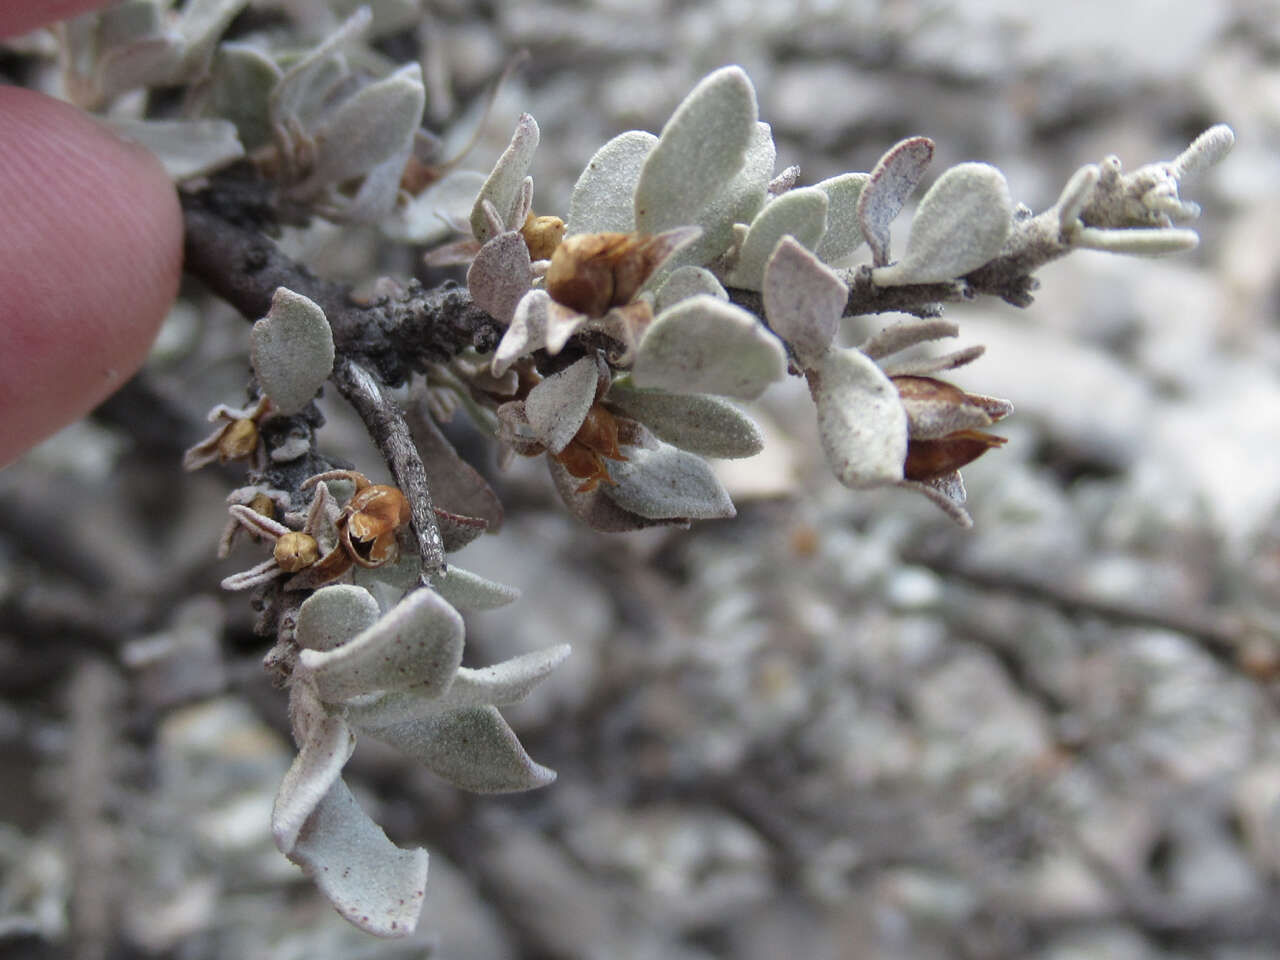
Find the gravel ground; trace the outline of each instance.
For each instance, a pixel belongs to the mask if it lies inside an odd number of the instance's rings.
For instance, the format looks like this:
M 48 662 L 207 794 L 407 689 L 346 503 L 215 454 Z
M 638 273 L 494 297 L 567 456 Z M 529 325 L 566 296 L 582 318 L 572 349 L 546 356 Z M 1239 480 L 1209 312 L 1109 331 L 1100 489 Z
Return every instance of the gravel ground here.
M 1280 339 L 1275 328 L 1280 165 L 1280 9 L 1273 3 L 776 2 L 463 4 L 428 3 L 434 115 L 473 117 L 477 93 L 521 47 L 532 57 L 501 94 L 471 164 L 490 165 L 524 109 L 543 129 L 534 171 L 538 211 L 564 210 L 571 183 L 596 146 L 624 128 L 654 129 L 704 72 L 733 61 L 748 69 L 779 142 L 779 166 L 801 163 L 803 183 L 870 166 L 893 141 L 920 132 L 936 139 L 935 172 L 962 160 L 988 160 L 1004 169 L 1016 199 L 1043 210 L 1077 166 L 1116 152 L 1128 167 L 1173 156 L 1209 123 L 1230 122 L 1239 144 L 1225 163 L 1183 192 L 1205 208 L 1198 251 L 1163 261 L 1082 253 L 1048 267 L 1029 310 L 984 302 L 950 310 L 964 342 L 989 348 L 956 382 L 1015 402 L 1008 446 L 965 469 L 976 530 L 961 532 L 924 500 L 905 492 L 852 493 L 825 471 L 803 385 L 784 384 L 754 409 L 770 440 L 765 454 L 723 472 L 740 510 L 737 520 L 611 538 L 576 527 L 532 462 L 495 477 L 509 520 L 458 556 L 461 565 L 525 591 L 517 605 L 470 618 L 467 663 L 476 665 L 568 639 L 574 656 L 509 718 L 534 758 L 560 772 L 557 784 L 531 795 L 466 796 L 367 743 L 347 768 L 355 790 L 395 841 L 431 850 L 431 876 L 419 933 L 408 942 L 377 942 L 348 927 L 270 843 L 271 798 L 292 756 L 281 694 L 269 687 L 244 597 L 219 597 L 218 579 L 255 560 L 212 561 L 234 469 L 184 476 L 177 461 L 210 404 L 243 396 L 245 325 L 225 308 L 197 296 L 176 309 L 149 368 L 98 412 L 0 475 L 0 771 L 0 956 L 24 957 L 321 958 L 804 960 L 1258 960 L 1280 956 L 1280 442 Z M 291 239 L 324 272 L 366 277 L 372 245 L 318 231 Z M 360 463 L 370 457 L 353 419 L 334 401 L 326 443 Z M 459 426 L 453 438 L 487 471 L 493 454 Z

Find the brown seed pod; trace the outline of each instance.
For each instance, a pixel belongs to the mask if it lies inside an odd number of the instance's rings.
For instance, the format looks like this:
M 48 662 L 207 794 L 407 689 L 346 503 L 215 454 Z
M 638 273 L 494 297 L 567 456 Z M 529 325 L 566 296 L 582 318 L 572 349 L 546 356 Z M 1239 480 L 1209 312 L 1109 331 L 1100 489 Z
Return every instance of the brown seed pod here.
M 563 239 L 567 227 L 561 218 L 554 216 L 534 216 L 531 211 L 520 231 L 528 249 L 532 260 L 549 260 Z
M 319 548 L 316 540 L 311 535 L 301 532 L 290 532 L 279 537 L 274 545 L 273 556 L 278 566 L 287 573 L 295 573 L 309 567 L 319 559 Z
M 220 461 L 236 460 L 248 457 L 256 450 L 259 438 L 258 428 L 253 419 L 244 418 L 231 421 L 219 436 L 216 445 Z
M 990 449 L 1006 444 L 1006 438 L 976 430 L 962 430 L 937 439 L 927 440 L 910 439 L 904 469 L 904 479 L 916 481 L 927 481 L 951 472 L 971 462 Z
M 398 557 L 397 531 L 410 523 L 411 513 L 407 499 L 398 488 L 387 485 L 369 485 L 359 490 L 345 507 L 338 523 L 341 539 L 353 559 L 360 566 L 375 567 L 394 562 Z
M 577 234 L 566 238 L 555 248 L 546 277 L 546 290 L 553 300 L 589 316 L 601 317 L 612 307 L 626 304 L 637 294 L 653 272 L 670 255 L 674 240 L 669 234 L 651 235 L 632 233 Z
M 276 515 L 275 502 L 266 494 L 261 492 L 254 495 L 248 504 L 248 507 L 255 512 L 270 519 L 275 519 Z
M 627 461 L 618 446 L 619 425 L 616 417 L 604 407 L 597 404 L 592 406 L 577 433 L 559 454 L 551 454 L 571 475 L 586 480 L 576 489 L 579 493 L 592 491 L 600 482 L 615 486 L 616 482 L 609 476 L 604 458 L 620 461 Z

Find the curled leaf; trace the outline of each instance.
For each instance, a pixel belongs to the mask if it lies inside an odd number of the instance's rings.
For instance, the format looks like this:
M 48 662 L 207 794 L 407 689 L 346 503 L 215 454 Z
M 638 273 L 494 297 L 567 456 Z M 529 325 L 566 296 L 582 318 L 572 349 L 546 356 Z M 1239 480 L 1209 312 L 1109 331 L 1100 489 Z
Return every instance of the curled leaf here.
M 928 137 L 914 137 L 899 142 L 881 157 L 862 189 L 858 200 L 857 215 L 862 234 L 872 251 L 875 266 L 885 266 L 889 261 L 890 224 L 901 211 L 906 201 L 919 182 L 933 155 L 934 145 Z
M 354 748 L 355 739 L 344 720 L 340 716 L 329 714 L 308 725 L 305 739 L 299 745 L 299 752 L 283 779 L 274 801 L 271 825 L 276 846 L 283 853 L 290 854 L 305 823 L 339 777 Z

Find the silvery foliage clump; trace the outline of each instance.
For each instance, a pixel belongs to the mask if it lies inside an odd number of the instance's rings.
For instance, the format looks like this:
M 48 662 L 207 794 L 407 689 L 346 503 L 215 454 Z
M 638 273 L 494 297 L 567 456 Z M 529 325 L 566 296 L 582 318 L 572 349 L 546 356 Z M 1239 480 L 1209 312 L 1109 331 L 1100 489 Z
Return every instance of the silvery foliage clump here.
M 310 46 L 271 32 L 219 42 L 246 0 L 131 0 L 70 22 L 63 36 L 68 92 L 86 108 L 108 108 L 139 87 L 186 85 L 181 117 L 159 120 L 112 110 L 112 123 L 159 154 L 176 180 L 198 183 L 244 161 L 274 185 L 282 212 L 376 224 L 389 239 L 423 244 L 463 235 L 428 257 L 468 263 L 466 294 L 501 331 L 494 345 L 414 365 L 426 378 L 426 409 L 408 463 L 429 466 L 432 493 L 376 485 L 316 453 L 312 399 L 328 381 L 363 400 L 386 440 L 388 402 L 375 376 L 348 357 L 332 314 L 302 291 L 279 286 L 250 334 L 251 398 L 242 408 L 219 404 L 209 415 L 216 429 L 186 455 L 189 470 L 217 460 L 244 460 L 249 481 L 230 494 L 220 554 L 251 537 L 271 550 L 271 557 L 223 581 L 228 590 L 254 590 L 261 632 L 275 641 L 265 663 L 287 691 L 297 755 L 278 792 L 271 821 L 275 841 L 350 922 L 380 937 L 412 933 L 425 891 L 427 852 L 393 845 L 340 778 L 359 733 L 392 745 L 461 789 L 482 792 L 529 790 L 556 776 L 529 757 L 498 709 L 519 702 L 570 653 L 564 644 L 481 669 L 462 668 L 463 613 L 513 602 L 515 590 L 432 558 L 432 548 L 449 553 L 502 522 L 498 499 L 435 425 L 464 410 L 506 457 L 544 457 L 555 488 L 574 517 L 606 533 L 734 516 L 735 508 L 708 459 L 752 457 L 762 449 L 762 432 L 740 406 L 791 374 L 806 378 L 825 455 L 838 481 L 854 490 L 899 485 L 926 495 L 962 526 L 971 523 L 958 467 L 1004 441 L 984 430 L 1013 412 L 1009 401 L 965 392 L 933 376 L 976 359 L 979 345 L 923 359 L 908 349 L 959 335 L 938 304 L 987 292 L 1025 306 L 1036 266 L 1079 247 L 1153 256 L 1188 249 L 1197 235 L 1180 225 L 1199 211 L 1179 196 L 1182 179 L 1221 159 L 1233 142 L 1228 127 L 1212 127 L 1175 160 L 1124 172 L 1115 157 L 1079 169 L 1052 208 L 1038 215 L 1013 202 L 1004 174 L 986 163 L 963 163 L 941 173 L 921 198 L 897 260 L 890 230 L 927 173 L 934 144 L 921 136 L 894 145 L 873 168 L 801 186 L 797 167 L 775 172 L 776 149 L 747 74 L 733 66 L 714 71 L 691 91 L 659 133 L 625 131 L 598 149 L 577 180 L 564 219 L 535 215 L 531 167 L 540 135 L 533 116 L 520 116 L 509 145 L 488 174 L 431 166 L 435 141 L 421 128 L 425 93 L 420 66 L 392 64 L 366 45 L 376 18 L 362 7 Z M 840 342 L 844 317 L 895 310 L 908 314 L 855 346 Z M 375 286 L 383 304 L 407 294 L 386 277 Z M 417 191 L 408 187 L 414 167 L 432 169 Z M 415 476 L 386 451 L 394 475 Z

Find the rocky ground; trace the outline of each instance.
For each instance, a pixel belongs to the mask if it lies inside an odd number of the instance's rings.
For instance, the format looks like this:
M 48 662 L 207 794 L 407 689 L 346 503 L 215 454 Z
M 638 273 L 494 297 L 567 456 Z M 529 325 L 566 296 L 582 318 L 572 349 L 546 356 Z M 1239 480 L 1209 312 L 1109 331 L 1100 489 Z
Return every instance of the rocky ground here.
M 465 796 L 371 744 L 361 744 L 347 777 L 394 840 L 431 850 L 430 882 L 419 934 L 409 942 L 375 942 L 347 926 L 270 843 L 269 805 L 291 755 L 282 695 L 267 683 L 245 598 L 219 596 L 219 578 L 257 561 L 246 548 L 224 564 L 212 560 L 235 470 L 184 476 L 178 462 L 212 402 L 238 402 L 245 378 L 245 324 L 197 293 L 175 310 L 149 368 L 104 408 L 0 474 L 0 771 L 0 955 L 19 957 L 323 958 L 805 960 L 1259 960 L 1280 956 L 1280 338 L 1275 327 L 1280 203 L 1280 10 L 1272 3 L 773 2 L 464 4 L 428 3 L 430 110 L 465 133 L 468 104 L 519 48 L 532 56 L 500 96 L 471 164 L 487 169 L 525 109 L 543 128 L 534 170 L 538 212 L 562 210 L 576 174 L 597 146 L 624 128 L 656 129 L 683 93 L 710 68 L 737 61 L 751 74 L 779 143 L 779 166 L 801 163 L 803 183 L 870 166 L 893 141 L 920 132 L 936 140 L 935 171 L 968 159 L 1000 165 L 1017 199 L 1043 210 L 1077 166 L 1116 152 L 1128 167 L 1173 156 L 1209 123 L 1230 122 L 1240 142 L 1226 162 L 1183 192 L 1205 208 L 1198 251 L 1162 261 L 1083 253 L 1048 267 L 1029 310 L 989 302 L 949 308 L 964 341 L 989 348 L 956 382 L 1015 402 L 1008 446 L 965 469 L 976 530 L 964 531 L 908 492 L 852 493 L 826 472 L 802 383 L 775 388 L 755 410 L 770 440 L 764 455 L 724 470 L 738 519 L 618 538 L 589 533 L 568 519 L 535 462 L 494 478 L 509 512 L 504 530 L 465 549 L 460 564 L 525 591 L 517 605 L 470 618 L 467 663 L 480 664 L 567 639 L 574 656 L 509 718 L 533 757 L 559 771 L 558 783 L 533 795 Z M 318 231 L 290 239 L 321 270 L 360 277 L 375 246 Z M 367 463 L 358 426 L 334 400 L 327 444 Z M 454 439 L 488 472 L 493 453 L 459 426 Z

